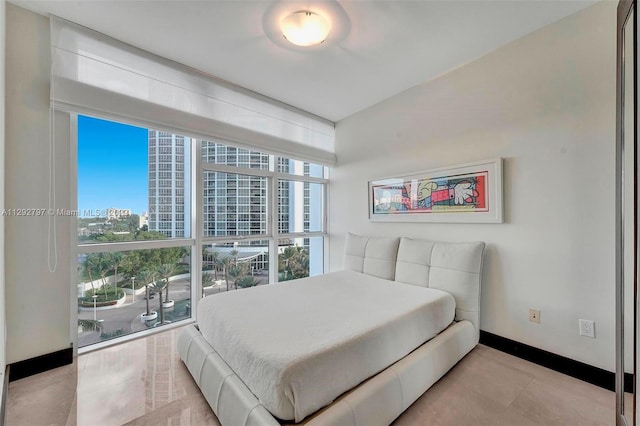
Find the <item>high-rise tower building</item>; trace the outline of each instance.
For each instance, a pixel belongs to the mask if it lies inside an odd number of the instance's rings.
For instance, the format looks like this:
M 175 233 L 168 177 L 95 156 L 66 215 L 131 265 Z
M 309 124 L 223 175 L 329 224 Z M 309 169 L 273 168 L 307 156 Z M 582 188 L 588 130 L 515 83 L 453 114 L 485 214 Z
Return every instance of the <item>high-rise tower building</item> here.
M 148 227 L 150 231 L 158 231 L 170 238 L 190 237 L 190 231 L 188 218 L 190 206 L 190 168 L 189 153 L 190 139 L 163 131 L 149 130 L 148 146 L 149 166 L 149 219 Z
M 203 221 L 204 236 L 216 236 L 257 235 L 266 233 L 268 217 L 267 212 L 267 179 L 261 177 L 244 175 L 237 173 L 227 173 L 208 171 L 204 173 L 203 185 L 205 198 L 203 205 L 204 212 Z M 204 162 L 238 167 L 239 172 L 244 168 L 269 170 L 269 155 L 212 142 L 203 141 L 201 154 Z
M 270 170 L 270 155 L 209 141 L 202 141 L 201 155 L 203 163 L 212 163 L 234 167 L 237 172 L 203 171 L 203 232 L 205 237 L 227 236 L 232 239 L 237 236 L 267 235 L 269 218 L 268 209 L 268 181 L 267 177 L 242 174 L 243 170 L 255 169 Z M 165 132 L 149 130 L 149 230 L 161 232 L 169 237 L 186 237 L 190 236 L 189 225 L 190 188 L 189 183 L 189 154 L 190 139 Z M 315 231 L 322 228 L 322 208 L 311 208 L 311 200 L 322 200 L 322 185 L 284 178 L 277 183 L 278 224 L 278 234 L 286 234 Z M 276 170 L 280 173 L 301 176 L 322 176 L 322 166 L 277 157 Z M 304 247 L 311 252 L 323 253 L 322 239 L 297 238 L 290 240 L 279 239 L 279 246 L 295 245 Z M 319 260 L 311 263 L 310 269 L 313 274 L 322 272 L 322 256 L 313 256 Z M 265 244 L 261 241 L 236 242 L 236 246 L 249 246 Z

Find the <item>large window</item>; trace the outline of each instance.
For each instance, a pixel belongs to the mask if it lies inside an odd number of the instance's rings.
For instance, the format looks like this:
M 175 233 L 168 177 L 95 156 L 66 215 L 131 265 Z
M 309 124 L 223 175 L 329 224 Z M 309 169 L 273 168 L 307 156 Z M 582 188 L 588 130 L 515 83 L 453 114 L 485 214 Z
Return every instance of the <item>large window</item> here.
M 202 141 L 203 195 L 203 241 L 230 246 L 237 251 L 262 247 L 261 266 L 252 265 L 247 267 L 248 271 L 261 271 L 261 275 L 269 275 L 268 279 L 255 280 L 258 284 L 295 279 L 324 273 L 325 202 L 327 179 L 327 169 L 323 166 L 233 147 L 217 141 Z M 234 281 L 228 277 L 216 280 L 225 288 L 236 289 L 237 286 L 226 284 Z M 224 252 L 210 247 L 208 251 L 222 257 L 226 256 Z M 203 274 L 209 264 L 204 262 Z
M 229 145 L 223 141 L 208 141 L 158 130 L 137 127 L 84 116 L 78 116 L 78 290 L 79 347 L 192 318 L 196 305 L 192 300 L 223 291 L 238 291 L 248 287 L 290 280 L 323 273 L 326 224 L 325 205 L 328 170 L 322 166 Z
M 191 261 L 195 243 L 191 237 L 191 138 L 84 116 L 78 116 L 78 255 L 77 260 L 78 346 L 82 347 L 190 318 L 193 282 L 191 278 Z

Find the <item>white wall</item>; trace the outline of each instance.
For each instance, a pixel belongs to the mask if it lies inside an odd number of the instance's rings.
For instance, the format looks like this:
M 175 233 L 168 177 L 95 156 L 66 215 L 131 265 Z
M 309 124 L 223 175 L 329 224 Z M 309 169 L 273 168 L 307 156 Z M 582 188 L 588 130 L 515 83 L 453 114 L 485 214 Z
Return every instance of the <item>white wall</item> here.
M 49 93 L 50 59 L 49 21 L 44 17 L 9 4 L 6 9 L 6 88 L 5 205 L 6 209 L 31 208 L 47 208 L 49 200 Z M 68 348 L 71 341 L 69 328 L 71 307 L 69 266 L 70 262 L 70 218 L 56 217 L 55 222 L 57 232 L 58 264 L 56 271 L 50 273 L 48 258 L 54 254 L 48 250 L 49 216 L 21 217 L 7 216 L 5 220 L 6 274 L 7 362 L 11 363 Z M 69 128 L 56 130 L 67 136 L 57 139 L 55 154 L 57 170 L 56 179 L 56 208 L 69 208 L 70 181 L 69 142 Z
M 341 269 L 345 232 L 378 235 L 397 235 L 448 241 L 487 241 L 483 282 L 481 329 L 612 371 L 614 367 L 614 244 L 615 60 L 616 2 L 603 2 L 514 42 L 433 81 L 423 84 L 337 123 L 337 167 L 333 169 L 329 205 L 331 230 L 330 263 L 332 270 Z M 367 217 L 367 183 L 370 179 L 492 158 L 504 157 L 505 224 L 416 224 L 370 223 Z M 596 321 L 596 340 L 578 336 L 578 317 Z M 528 308 L 541 309 L 541 324 L 528 323 Z
M 482 302 L 481 329 L 610 370 L 614 368 L 613 208 L 615 103 L 615 2 L 604 2 L 515 42 L 434 81 L 418 86 L 337 124 L 337 166 L 333 171 L 329 204 L 331 227 L 330 265 L 333 270 L 341 268 L 345 232 L 382 235 L 400 235 L 443 240 L 482 240 L 488 242 Z M 9 4 L 7 10 L 5 208 L 45 208 L 48 202 L 49 80 L 49 28 L 47 19 Z M 58 270 L 50 274 L 47 264 L 47 218 L 7 217 L 6 224 L 7 362 L 11 363 L 68 347 L 71 304 L 68 267 L 71 263 L 69 219 L 57 218 Z M 367 180 L 379 177 L 496 157 L 505 157 L 505 225 L 375 224 L 367 220 Z M 58 170 L 58 207 L 69 207 L 69 146 L 58 143 L 56 154 Z M 577 318 L 595 319 L 597 336 L 595 340 L 577 336 Z M 527 322 L 528 307 L 542 309 L 540 325 Z

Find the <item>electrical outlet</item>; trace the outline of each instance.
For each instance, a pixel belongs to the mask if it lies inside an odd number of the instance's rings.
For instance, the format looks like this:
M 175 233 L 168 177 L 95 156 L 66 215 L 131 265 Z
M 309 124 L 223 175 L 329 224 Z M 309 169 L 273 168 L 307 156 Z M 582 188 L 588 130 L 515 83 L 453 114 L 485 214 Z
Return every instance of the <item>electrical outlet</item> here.
M 595 322 L 590 320 L 580 319 L 579 320 L 579 335 L 588 337 L 593 338 L 595 338 Z
M 536 323 L 540 323 L 540 310 L 533 309 L 529 309 L 529 321 L 532 322 Z

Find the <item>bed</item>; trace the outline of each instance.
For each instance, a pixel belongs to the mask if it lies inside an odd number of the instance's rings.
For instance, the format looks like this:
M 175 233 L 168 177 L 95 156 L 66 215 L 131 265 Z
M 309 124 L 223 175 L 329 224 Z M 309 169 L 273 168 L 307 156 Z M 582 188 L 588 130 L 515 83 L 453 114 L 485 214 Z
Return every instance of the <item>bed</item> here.
M 362 425 L 389 424 L 478 343 L 480 286 L 484 243 L 450 243 L 402 238 L 376 238 L 347 234 L 343 270 L 320 276 L 211 296 L 200 300 L 198 307 L 198 325 L 187 326 L 178 339 L 179 353 L 222 425 L 277 425 L 281 424 Z

